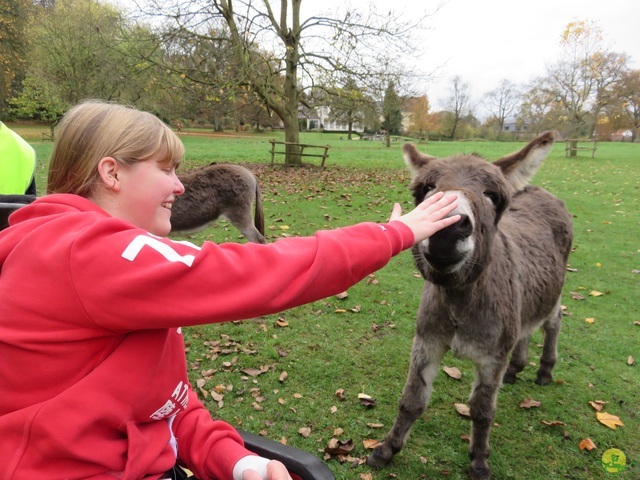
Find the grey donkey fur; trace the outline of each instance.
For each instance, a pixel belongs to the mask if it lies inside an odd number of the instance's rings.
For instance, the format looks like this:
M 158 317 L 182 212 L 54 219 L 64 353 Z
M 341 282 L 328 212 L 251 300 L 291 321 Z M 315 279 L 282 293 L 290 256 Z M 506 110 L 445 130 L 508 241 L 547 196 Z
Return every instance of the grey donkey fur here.
M 544 332 L 544 343 L 536 383 L 544 386 L 552 381 L 552 369 L 556 361 L 558 336 L 561 322 L 561 296 L 572 239 L 572 220 L 563 202 L 541 188 L 527 185 L 552 147 L 555 134 L 548 132 L 536 138 L 520 151 L 490 164 L 475 154 L 439 159 L 419 153 L 411 143 L 404 146 L 405 159 L 413 175 L 412 189 L 416 204 L 436 192 L 457 193 L 459 206 L 452 214 L 461 214 L 461 220 L 413 247 L 415 263 L 426 281 L 423 289 L 411 355 L 411 365 L 399 404 L 399 411 L 394 424 L 383 442 L 366 460 L 370 466 L 385 466 L 406 443 L 411 426 L 425 411 L 433 390 L 433 381 L 445 353 L 450 349 L 455 356 L 475 362 L 476 372 L 469 401 L 472 430 L 469 452 L 471 461 L 470 476 L 474 479 L 488 479 L 491 475 L 489 464 L 489 431 L 495 415 L 498 391 L 502 381 L 512 383 L 527 363 L 530 335 L 541 326 Z
M 176 198 L 172 208 L 171 221 L 173 232 L 186 232 L 200 229 L 222 216 L 228 219 L 249 241 L 257 243 L 266 243 L 264 235 L 264 218 L 260 185 L 250 170 L 238 165 L 213 163 L 207 166 L 194 169 L 178 175 L 185 188 L 185 193 Z M 255 203 L 255 208 L 253 213 L 251 208 Z

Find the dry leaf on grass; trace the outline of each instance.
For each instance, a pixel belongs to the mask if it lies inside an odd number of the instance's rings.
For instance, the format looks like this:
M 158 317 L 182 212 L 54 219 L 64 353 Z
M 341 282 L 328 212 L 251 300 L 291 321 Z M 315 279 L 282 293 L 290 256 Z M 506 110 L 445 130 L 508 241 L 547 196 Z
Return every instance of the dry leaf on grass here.
M 368 408 L 372 408 L 376 406 L 376 400 L 367 394 L 361 393 L 357 395 L 360 402 L 360 404 Z
M 581 450 L 585 450 L 590 451 L 597 448 L 593 441 L 589 438 L 584 438 L 579 444 L 580 451 Z
M 381 445 L 381 442 L 375 439 L 366 439 L 368 440 L 363 440 L 363 445 L 365 449 L 373 449 L 377 447 L 379 445 Z
M 347 454 L 353 450 L 354 446 L 352 439 L 344 440 L 340 440 L 336 438 L 332 438 L 328 443 L 327 447 L 323 450 L 330 455 L 343 455 Z
M 298 432 L 303 438 L 307 438 L 310 436 L 311 432 L 311 428 L 307 427 L 301 427 L 298 431 Z
M 458 403 L 454 403 L 455 408 L 459 414 L 466 417 L 470 417 L 470 409 L 466 404 Z
M 607 402 L 601 401 L 602 400 L 597 400 L 595 401 L 590 401 L 589 403 L 596 411 L 600 412 L 604 406 Z
M 541 404 L 541 402 L 535 400 L 530 398 L 526 398 L 521 402 L 520 407 L 523 408 L 528 409 L 536 407 L 539 407 Z
M 552 427 L 557 426 L 566 426 L 566 424 L 565 422 L 557 421 L 543 421 L 545 420 L 541 421 L 541 424 Z
M 612 429 L 616 429 L 618 425 L 619 426 L 624 426 L 624 423 L 617 416 L 609 414 L 606 412 L 596 412 L 597 419 L 601 423 Z
M 443 371 L 450 377 L 454 379 L 461 379 L 462 374 L 460 370 L 458 368 L 454 367 L 443 366 Z

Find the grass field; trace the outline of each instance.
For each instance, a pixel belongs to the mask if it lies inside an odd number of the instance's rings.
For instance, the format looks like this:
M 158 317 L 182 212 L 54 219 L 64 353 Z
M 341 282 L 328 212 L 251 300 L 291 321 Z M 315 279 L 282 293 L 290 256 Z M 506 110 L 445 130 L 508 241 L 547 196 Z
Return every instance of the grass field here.
M 462 370 L 460 381 L 439 373 L 429 410 L 415 425 L 407 445 L 386 470 L 373 470 L 359 462 L 369 453 L 362 443 L 370 439 L 381 440 L 393 421 L 408 365 L 415 316 L 422 283 L 406 251 L 370 278 L 352 287 L 344 300 L 334 297 L 282 313 L 238 323 L 187 328 L 188 356 L 192 383 L 207 392 L 204 400 L 214 416 L 322 456 L 330 438 L 353 441 L 350 457 L 327 459 L 337 479 L 467 479 L 468 459 L 464 437 L 470 430 L 470 422 L 458 414 L 452 404 L 466 402 L 473 376 L 473 365 L 447 355 L 444 363 Z M 614 476 L 621 479 L 640 478 L 640 376 L 638 366 L 640 355 L 640 145 L 600 143 L 596 158 L 564 158 L 564 144 L 556 145 L 534 181 L 564 200 L 574 217 L 575 240 L 563 300 L 566 308 L 554 384 L 542 388 L 533 383 L 536 367 L 525 369 L 518 384 L 502 387 L 491 439 L 491 464 L 495 479 L 589 479 L 610 478 L 601 465 L 604 452 L 613 447 L 623 451 L 631 468 Z M 311 235 L 318 229 L 333 228 L 366 220 L 386 221 L 395 200 L 408 209 L 412 205 L 399 143 L 386 148 L 378 142 L 348 141 L 331 134 L 302 134 L 301 142 L 332 145 L 326 169 L 270 167 L 268 138 L 282 138 L 281 134 L 211 137 L 192 132 L 181 135 L 186 146 L 186 167 L 217 161 L 240 162 L 255 172 L 263 188 L 268 241 L 272 242 L 284 236 Z M 475 151 L 492 160 L 521 147 L 522 143 L 468 142 L 419 144 L 420 149 L 436 156 Z M 233 227 L 223 221 L 189 238 L 193 241 L 244 241 Z M 39 155 L 38 188 L 44 193 L 47 159 L 53 147 L 32 130 L 18 131 L 31 140 Z M 598 421 L 590 402 L 605 401 L 603 411 L 618 417 L 624 425 L 613 430 Z M 359 404 L 358 393 L 370 394 L 377 403 L 372 409 Z M 538 362 L 540 335 L 532 341 L 530 362 Z M 542 402 L 539 407 L 526 409 L 519 406 L 526 397 Z M 581 440 L 590 438 L 598 448 L 590 451 L 580 449 Z M 298 432 L 303 428 L 310 428 L 308 437 Z

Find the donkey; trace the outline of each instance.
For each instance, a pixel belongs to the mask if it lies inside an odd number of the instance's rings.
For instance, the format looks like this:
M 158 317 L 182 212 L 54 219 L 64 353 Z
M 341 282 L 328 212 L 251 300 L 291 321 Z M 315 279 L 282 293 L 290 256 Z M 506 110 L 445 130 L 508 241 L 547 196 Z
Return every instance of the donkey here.
M 264 235 L 264 218 L 261 193 L 260 187 L 254 175 L 247 169 L 239 165 L 210 163 L 210 165 L 179 174 L 179 178 L 185 188 L 185 193 L 177 197 L 172 208 L 171 221 L 173 232 L 198 230 L 222 216 L 228 219 L 249 241 L 257 243 L 266 243 Z M 255 212 L 252 220 L 252 206 L 255 202 Z
M 563 202 L 541 188 L 527 185 L 553 146 L 554 134 L 550 131 L 536 138 L 520 151 L 490 164 L 475 154 L 439 159 L 419 153 L 411 143 L 404 146 L 405 160 L 413 176 L 411 187 L 416 204 L 434 193 L 457 194 L 459 207 L 452 214 L 461 214 L 461 220 L 413 247 L 415 264 L 426 281 L 423 289 L 411 355 L 411 365 L 399 404 L 397 419 L 382 444 L 375 448 L 366 460 L 370 466 L 385 466 L 406 443 L 411 426 L 425 411 L 433 390 L 433 381 L 445 353 L 450 349 L 455 356 L 473 361 L 476 367 L 475 378 L 469 400 L 472 434 L 469 451 L 471 461 L 470 476 L 474 479 L 488 479 L 492 475 L 488 464 L 490 427 L 495 415 L 498 390 L 502 381 L 512 384 L 527 362 L 530 336 L 540 326 L 544 332 L 544 343 L 536 383 L 543 386 L 551 383 L 562 313 L 560 298 L 573 236 L 572 220 Z

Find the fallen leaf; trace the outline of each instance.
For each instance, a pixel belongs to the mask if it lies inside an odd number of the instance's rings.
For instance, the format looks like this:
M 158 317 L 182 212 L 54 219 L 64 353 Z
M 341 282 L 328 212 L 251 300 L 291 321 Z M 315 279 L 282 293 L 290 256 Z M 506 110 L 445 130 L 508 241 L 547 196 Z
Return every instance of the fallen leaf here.
M 373 480 L 373 477 L 371 473 L 362 473 L 364 474 L 360 474 L 360 480 Z
M 585 297 L 579 293 L 577 292 L 570 292 L 572 299 L 577 300 L 585 300 Z
M 627 365 L 632 366 L 634 365 L 634 358 L 633 356 L 629 356 L 627 360 Z
M 275 326 L 283 328 L 289 326 L 289 324 L 286 320 L 282 318 L 278 318 L 278 319 L 275 324 Z
M 338 427 L 339 428 L 334 429 L 333 436 L 336 437 L 337 437 L 343 434 L 344 432 L 344 430 L 343 429 Z
M 603 293 L 599 292 L 594 290 L 589 293 L 589 295 L 594 297 L 598 297 L 603 295 Z
M 347 291 L 344 291 L 344 292 L 337 294 L 336 297 L 341 300 L 348 298 L 348 294 Z
M 325 453 L 332 455 L 342 455 L 347 454 L 353 450 L 354 446 L 352 439 L 344 440 L 340 440 L 336 438 L 332 438 L 328 443 L 327 447 L 324 448 Z
M 346 398 L 344 394 L 344 389 L 339 389 L 335 391 L 335 395 L 339 400 L 344 401 Z
M 338 410 L 336 406 L 333 406 L 330 408 L 330 412 L 333 414 L 335 414 Z
M 373 449 L 379 445 L 381 445 L 381 442 L 377 440 L 373 439 L 367 439 L 362 442 L 365 449 Z
M 589 401 L 589 403 L 596 411 L 600 412 L 604 406 L 607 402 L 597 400 L 595 401 Z
M 455 408 L 459 414 L 466 417 L 470 417 L 470 409 L 466 404 L 458 403 L 454 403 Z
M 624 426 L 623 422 L 616 416 L 609 414 L 606 412 L 596 412 L 597 418 L 599 422 L 603 424 L 612 429 L 616 429 L 618 425 L 619 426 Z
M 541 404 L 541 402 L 535 400 L 530 398 L 526 398 L 521 402 L 520 407 L 523 408 L 529 409 L 535 407 L 539 407 Z
M 450 377 L 456 379 L 460 379 L 462 375 L 461 371 L 458 368 L 454 367 L 443 366 L 443 371 Z
M 376 406 L 376 400 L 367 394 L 361 393 L 357 395 L 360 402 L 360 404 L 368 408 L 372 408 Z
M 585 321 L 586 323 L 593 324 L 595 322 L 595 318 L 591 317 L 590 318 L 586 318 Z
M 345 313 L 348 311 L 345 309 L 338 308 L 340 309 L 335 309 L 334 313 Z
M 311 432 L 311 428 L 307 427 L 303 427 L 299 429 L 298 432 L 303 438 L 307 438 L 310 436 Z
M 366 425 L 371 428 L 380 428 L 384 427 L 384 424 L 380 423 L 367 423 Z
M 303 398 L 303 395 L 302 395 L 298 393 L 294 393 L 293 396 L 294 398 L 299 399 Z
M 585 450 L 590 451 L 597 448 L 593 441 L 589 438 L 584 438 L 579 444 L 580 451 L 581 450 Z
M 540 423 L 546 426 L 552 426 L 550 427 L 559 426 L 566 426 L 566 423 L 559 421 L 544 421 L 544 420 Z
M 471 439 L 471 438 L 470 434 L 465 433 L 460 435 L 459 438 L 468 443 L 470 443 Z
M 257 369 L 255 368 L 247 368 L 240 370 L 243 372 L 252 377 L 255 377 L 264 373 L 268 371 L 269 370 L 269 366 L 268 365 L 264 365 Z
M 283 371 L 280 376 L 279 379 L 280 382 L 284 382 L 287 378 L 288 377 L 288 373 L 285 371 Z

